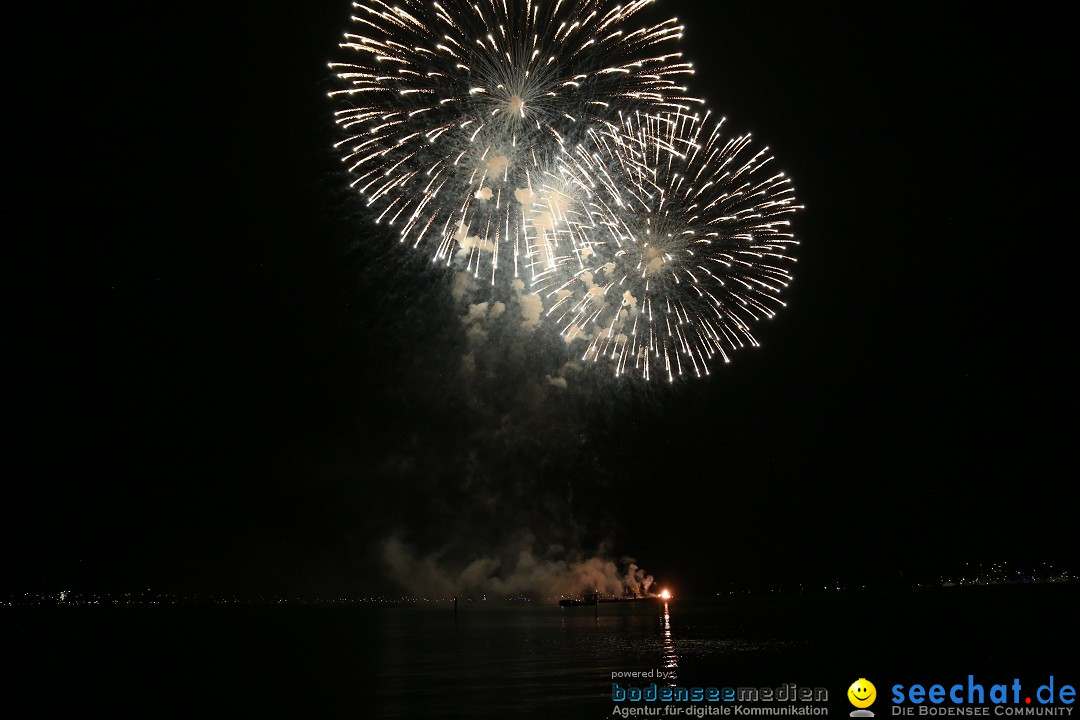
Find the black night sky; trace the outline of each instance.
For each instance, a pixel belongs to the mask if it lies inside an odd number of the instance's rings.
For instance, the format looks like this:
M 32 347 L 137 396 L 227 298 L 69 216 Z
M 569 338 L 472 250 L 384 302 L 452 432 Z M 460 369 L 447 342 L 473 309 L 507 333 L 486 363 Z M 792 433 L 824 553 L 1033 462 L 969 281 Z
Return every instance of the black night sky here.
M 689 592 L 708 593 L 734 585 L 846 583 L 891 584 L 931 580 L 965 562 L 1076 563 L 1070 443 L 1074 390 L 1067 249 L 1072 240 L 1075 143 L 1067 53 L 1053 17 L 942 14 L 901 4 L 866 12 L 764 4 L 661 1 L 660 15 L 676 14 L 687 25 L 686 50 L 698 69 L 692 88 L 732 124 L 772 146 L 806 206 L 795 227 L 803 242 L 787 309 L 760 330 L 761 348 L 741 351 L 708 380 L 642 390 L 604 385 L 566 400 L 556 412 L 524 419 L 512 369 L 479 394 L 455 386 L 446 371 L 457 309 L 446 301 L 450 278 L 374 231 L 353 201 L 334 153 L 328 68 L 349 13 L 348 3 L 241 4 L 214 11 L 180 4 L 69 17 L 17 83 L 33 109 L 7 147 L 22 181 L 9 196 L 8 242 L 29 254 L 9 267 L 15 290 L 7 303 L 8 423 L 0 532 L 6 592 L 80 589 L 320 596 L 394 591 L 381 572 L 380 541 L 393 534 L 428 549 L 450 539 L 484 553 L 526 529 L 540 542 L 575 543 L 583 554 L 633 555 L 645 569 Z M 509 415 L 519 433 L 499 442 L 486 440 Z

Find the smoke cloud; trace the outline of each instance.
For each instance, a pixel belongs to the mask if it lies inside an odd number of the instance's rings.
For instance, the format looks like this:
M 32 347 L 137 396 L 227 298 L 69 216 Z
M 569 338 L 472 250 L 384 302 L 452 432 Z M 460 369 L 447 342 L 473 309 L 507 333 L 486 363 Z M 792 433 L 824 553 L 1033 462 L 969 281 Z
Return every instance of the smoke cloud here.
M 464 271 L 433 278 L 423 297 L 422 323 L 404 324 L 395 316 L 393 332 L 382 333 L 401 344 L 386 349 L 387 356 L 404 358 L 380 384 L 378 406 L 394 409 L 382 432 L 374 478 L 380 490 L 370 532 L 377 533 L 378 563 L 394 587 L 416 597 L 489 596 L 575 596 L 595 591 L 610 595 L 647 594 L 653 578 L 615 548 L 621 525 L 605 499 L 617 495 L 617 481 L 600 462 L 596 448 L 611 445 L 612 384 L 571 356 L 566 342 L 542 317 L 545 301 L 519 281 L 495 294 L 490 284 Z
M 593 592 L 618 596 L 637 594 L 647 595 L 653 583 L 653 577 L 637 566 L 633 558 L 622 558 L 619 563 L 607 558 L 603 552 L 599 556 L 572 558 L 562 547 L 554 546 L 539 556 L 527 548 L 510 549 L 501 556 L 489 555 L 475 558 L 460 566 L 449 564 L 438 553 L 421 557 L 413 549 L 397 538 L 390 538 L 383 543 L 383 556 L 392 578 L 411 595 L 447 598 L 459 595 L 505 597 L 525 595 L 543 597 L 574 597 Z M 530 538 L 521 543 L 531 544 Z

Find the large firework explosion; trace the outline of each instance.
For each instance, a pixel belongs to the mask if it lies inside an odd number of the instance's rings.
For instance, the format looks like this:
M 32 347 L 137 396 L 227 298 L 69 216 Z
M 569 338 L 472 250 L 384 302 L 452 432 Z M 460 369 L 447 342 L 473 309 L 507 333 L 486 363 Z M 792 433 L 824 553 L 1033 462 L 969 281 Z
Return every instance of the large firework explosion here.
M 330 93 L 345 106 L 336 112 L 336 122 L 349 134 L 337 144 L 354 177 L 353 184 L 371 207 L 377 222 L 388 222 L 399 230 L 401 241 L 427 247 L 435 260 L 451 261 L 461 255 L 468 268 L 495 281 L 498 269 L 529 279 L 573 261 L 578 236 L 563 211 L 568 201 L 545 180 L 554 147 L 583 138 L 586 130 L 612 109 L 628 106 L 676 110 L 698 103 L 675 81 L 692 70 L 672 48 L 682 29 L 674 19 L 644 28 L 629 28 L 629 21 L 652 0 L 617 6 L 604 1 L 482 0 L 478 2 L 401 0 L 393 5 L 373 0 L 354 4 L 353 28 L 341 45 L 348 60 L 331 64 L 343 87 Z
M 542 321 L 556 329 L 564 345 L 584 363 L 612 368 L 616 376 L 675 378 L 706 375 L 711 361 L 745 345 L 757 345 L 751 326 L 780 307 L 779 293 L 788 284 L 795 240 L 787 226 L 796 206 L 790 180 L 774 167 L 767 148 L 754 149 L 748 136 L 726 137 L 679 82 L 693 70 L 676 49 L 683 28 L 673 19 L 640 28 L 630 23 L 652 0 L 615 5 L 606 0 L 477 0 L 402 0 L 396 5 L 370 0 L 354 4 L 353 27 L 342 44 L 343 62 L 330 63 L 340 82 L 331 95 L 340 105 L 334 116 L 344 135 L 336 146 L 375 222 L 393 225 L 401 240 L 493 288 L 486 300 L 519 302 L 527 331 Z
M 587 203 L 594 228 L 589 264 L 560 286 L 546 293 L 547 316 L 557 319 L 566 342 L 585 342 L 582 360 L 609 360 L 619 375 L 634 370 L 647 380 L 659 371 L 670 380 L 687 373 L 702 376 L 715 354 L 729 360 L 728 350 L 755 343 L 751 323 L 774 314 L 780 291 L 792 280 L 788 267 L 797 241 L 789 231 L 789 216 L 798 209 L 790 181 L 782 171 L 771 172 L 768 148 L 754 149 L 749 136 L 723 137 L 720 123 L 684 114 L 630 115 L 615 125 L 604 125 L 590 132 L 590 142 L 574 148 L 565 160 L 566 171 L 583 187 L 592 189 Z

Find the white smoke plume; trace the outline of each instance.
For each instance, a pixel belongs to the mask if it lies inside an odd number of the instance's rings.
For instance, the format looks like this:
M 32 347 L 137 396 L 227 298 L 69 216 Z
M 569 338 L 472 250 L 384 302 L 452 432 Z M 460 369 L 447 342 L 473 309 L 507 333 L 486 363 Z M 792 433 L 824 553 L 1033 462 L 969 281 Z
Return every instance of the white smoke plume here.
M 609 596 L 647 595 L 653 583 L 653 577 L 640 568 L 632 558 L 622 558 L 619 564 L 607 557 L 574 558 L 568 556 L 561 547 L 553 546 L 540 556 L 522 545 L 531 544 L 529 540 L 522 541 L 516 549 L 507 553 L 505 557 L 483 556 L 455 566 L 439 553 L 421 556 L 397 537 L 384 541 L 383 558 L 390 575 L 410 596 L 441 598 L 484 595 L 493 598 L 525 595 L 533 597 L 576 597 L 593 591 Z

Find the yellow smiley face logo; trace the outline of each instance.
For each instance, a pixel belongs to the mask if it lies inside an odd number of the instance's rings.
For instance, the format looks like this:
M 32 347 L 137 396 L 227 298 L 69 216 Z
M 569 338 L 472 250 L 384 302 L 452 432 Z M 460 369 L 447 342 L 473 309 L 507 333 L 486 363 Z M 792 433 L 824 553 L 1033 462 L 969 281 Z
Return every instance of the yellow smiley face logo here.
M 852 705 L 857 708 L 866 708 L 873 704 L 876 698 L 876 689 L 874 685 L 864 678 L 860 678 L 851 685 L 848 690 L 848 698 Z

